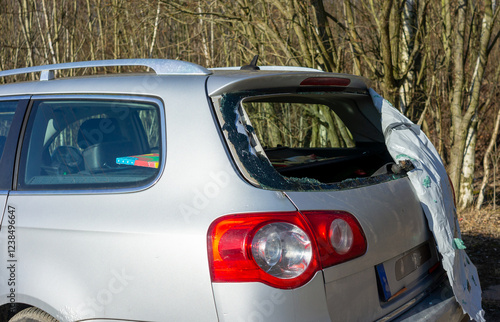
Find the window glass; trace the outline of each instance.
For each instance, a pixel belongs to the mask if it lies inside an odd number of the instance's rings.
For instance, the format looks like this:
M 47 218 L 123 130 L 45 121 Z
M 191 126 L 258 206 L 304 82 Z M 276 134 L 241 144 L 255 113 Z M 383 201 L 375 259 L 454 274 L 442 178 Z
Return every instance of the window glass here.
M 386 148 L 381 131 L 376 127 L 378 114 L 369 96 L 349 93 L 323 92 L 288 93 L 267 93 L 259 91 L 225 93 L 214 105 L 230 150 L 238 167 L 245 178 L 254 185 L 267 189 L 303 191 L 349 189 L 355 186 L 365 185 L 394 179 L 393 174 L 388 172 L 386 164 L 392 160 Z M 368 119 L 366 111 L 374 110 L 375 118 Z
M 286 147 L 297 148 L 342 148 L 355 146 L 352 135 L 342 121 L 330 107 L 321 104 L 278 102 L 244 102 L 243 106 L 258 137 L 262 145 L 266 148 Z
M 18 101 L 0 101 L 0 159 L 2 157 L 7 137 L 14 115 Z
M 34 100 L 23 145 L 18 185 L 20 189 L 87 189 L 111 187 L 117 188 L 145 185 L 156 177 L 160 168 L 161 156 L 160 114 L 158 104 L 146 102 L 118 100 L 60 99 L 58 100 Z
M 250 143 L 255 147 L 256 151 L 264 151 L 274 167 L 280 172 L 289 171 L 298 165 L 308 164 L 334 160 L 345 154 L 352 154 L 348 149 L 354 150 L 356 145 L 351 133 L 338 115 L 327 105 L 314 103 L 278 101 L 252 101 L 248 100 L 242 102 L 239 112 L 242 116 L 243 122 L 250 126 L 249 137 L 253 138 Z M 295 173 L 295 176 L 304 176 L 307 174 Z

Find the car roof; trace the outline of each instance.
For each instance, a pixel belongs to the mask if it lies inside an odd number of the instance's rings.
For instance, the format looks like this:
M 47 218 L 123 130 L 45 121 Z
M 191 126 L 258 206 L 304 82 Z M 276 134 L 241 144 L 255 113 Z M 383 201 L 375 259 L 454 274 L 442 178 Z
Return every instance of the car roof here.
M 287 88 L 298 88 L 305 79 L 324 78 L 348 80 L 348 85 L 344 87 L 354 90 L 366 91 L 369 86 L 369 81 L 363 77 L 345 74 L 327 73 L 316 69 L 290 66 L 259 66 L 250 70 L 239 67 L 206 68 L 196 64 L 179 60 L 159 59 L 117 59 L 115 60 L 102 60 L 45 65 L 0 71 L 0 77 L 12 76 L 30 73 L 40 73 L 39 81 L 16 83 L 7 90 L 4 85 L 0 85 L 0 94 L 15 93 L 19 94 L 40 92 L 53 86 L 44 86 L 55 80 L 61 81 L 68 80 L 68 86 L 60 86 L 64 83 L 58 83 L 62 92 L 71 91 L 70 87 L 75 85 L 75 79 L 81 80 L 84 85 L 86 79 L 106 81 L 106 77 L 115 77 L 115 81 L 119 82 L 123 85 L 135 82 L 128 77 L 149 77 L 156 76 L 160 77 L 185 76 L 210 78 L 207 82 L 207 91 L 210 96 L 219 95 L 226 92 L 260 89 Z M 113 66 L 142 66 L 148 68 L 149 72 L 136 74 L 126 73 L 60 78 L 56 77 L 57 71 L 71 69 L 83 69 L 109 67 Z

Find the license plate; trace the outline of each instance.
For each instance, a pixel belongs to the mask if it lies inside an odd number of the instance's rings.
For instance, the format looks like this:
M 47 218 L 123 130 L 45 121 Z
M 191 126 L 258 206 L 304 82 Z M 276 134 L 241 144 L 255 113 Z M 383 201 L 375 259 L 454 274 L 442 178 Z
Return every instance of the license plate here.
M 402 279 L 414 271 L 421 266 L 431 258 L 431 252 L 428 244 L 427 243 L 415 249 L 414 249 L 404 256 L 396 261 L 395 268 L 396 280 L 398 281 Z
M 377 265 L 375 266 L 381 298 L 386 302 L 394 298 L 403 293 L 407 286 L 402 280 L 427 262 L 432 258 L 432 255 L 429 243 L 425 243 L 418 246 L 405 253 L 404 255 Z

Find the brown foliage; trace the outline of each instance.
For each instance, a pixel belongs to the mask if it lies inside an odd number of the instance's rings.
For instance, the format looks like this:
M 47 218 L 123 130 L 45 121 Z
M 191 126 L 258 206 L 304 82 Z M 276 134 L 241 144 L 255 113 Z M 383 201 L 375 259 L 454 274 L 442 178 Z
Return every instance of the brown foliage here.
M 500 32 L 498 21 L 499 6 L 494 6 L 490 0 L 473 1 L 457 0 L 432 1 L 428 0 L 386 1 L 356 0 L 330 1 L 324 0 L 275 0 L 197 1 L 175 0 L 140 1 L 110 0 L 2 0 L 0 7 L 0 66 L 2 70 L 43 64 L 100 59 L 133 58 L 160 58 L 181 59 L 209 67 L 245 65 L 256 54 L 260 55 L 259 64 L 305 66 L 336 72 L 360 74 L 372 80 L 373 86 L 415 122 L 419 123 L 431 139 L 447 164 L 456 185 L 461 172 L 461 158 L 467 150 L 460 141 L 476 120 L 478 125 L 476 166 L 481 170 L 483 151 L 491 139 L 494 116 L 500 107 L 497 98 L 500 94 L 498 86 L 500 53 L 497 42 Z M 69 71 L 62 75 L 82 74 L 96 71 Z M 17 81 L 35 77 L 31 75 L 13 79 Z M 486 160 L 489 164 L 497 159 L 490 155 Z

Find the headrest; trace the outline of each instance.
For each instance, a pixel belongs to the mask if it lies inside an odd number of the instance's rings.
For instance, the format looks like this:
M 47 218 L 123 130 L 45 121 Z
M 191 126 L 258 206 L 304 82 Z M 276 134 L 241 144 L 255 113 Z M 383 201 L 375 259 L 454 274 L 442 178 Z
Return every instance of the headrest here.
M 85 149 L 93 145 L 100 143 L 108 142 L 119 141 L 124 139 L 121 133 L 119 128 L 118 121 L 114 118 L 97 118 L 95 119 L 90 119 L 83 122 L 80 126 L 78 133 L 78 146 L 83 149 Z

